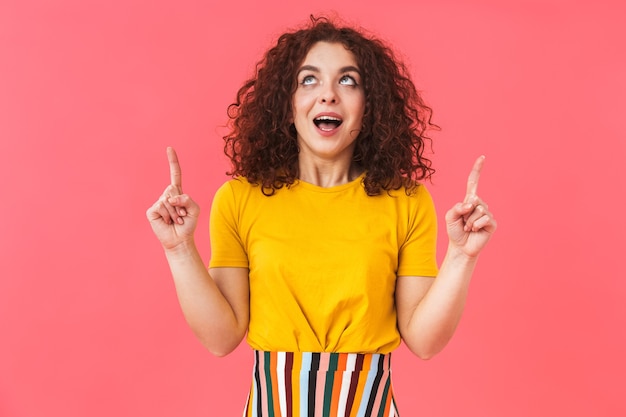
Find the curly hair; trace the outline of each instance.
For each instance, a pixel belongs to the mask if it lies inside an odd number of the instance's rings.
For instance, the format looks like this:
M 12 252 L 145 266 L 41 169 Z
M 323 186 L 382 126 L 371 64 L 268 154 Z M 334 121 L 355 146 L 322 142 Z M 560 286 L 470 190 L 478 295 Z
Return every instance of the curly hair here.
M 352 160 L 366 171 L 363 183 L 366 193 L 371 196 L 405 187 L 407 193 L 413 192 L 421 180 L 430 178 L 434 172 L 430 160 L 424 156 L 425 142 L 431 140 L 425 133 L 430 128 L 439 128 L 431 122 L 432 110 L 424 102 L 410 78 L 406 67 L 381 40 L 367 37 L 354 28 L 340 27 L 325 17 L 316 18 L 312 15 L 309 27 L 281 35 L 276 43 L 256 66 L 256 75 L 244 83 L 237 93 L 236 102 L 228 106 L 229 132 L 225 137 L 224 151 L 233 163 L 228 175 L 246 177 L 250 182 L 261 186 L 263 193 L 270 196 L 278 189 L 292 184 L 298 179 L 298 156 L 297 133 L 291 120 L 292 110 L 292 98 L 297 87 L 296 73 L 311 47 L 319 42 L 340 43 L 353 53 L 361 71 L 365 100 L 363 127 L 356 141 Z

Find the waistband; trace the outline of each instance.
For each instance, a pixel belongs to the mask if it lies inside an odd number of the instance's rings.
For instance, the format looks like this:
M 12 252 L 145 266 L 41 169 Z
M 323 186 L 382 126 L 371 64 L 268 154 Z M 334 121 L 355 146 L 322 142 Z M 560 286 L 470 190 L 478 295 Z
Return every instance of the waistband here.
M 371 371 L 382 372 L 391 370 L 391 353 L 383 354 L 370 353 L 366 354 L 360 353 L 311 352 L 271 352 L 254 350 L 255 366 L 264 369 L 279 369 L 286 372 L 292 371 L 309 372 L 336 372 L 340 371 L 357 372 L 366 372 Z

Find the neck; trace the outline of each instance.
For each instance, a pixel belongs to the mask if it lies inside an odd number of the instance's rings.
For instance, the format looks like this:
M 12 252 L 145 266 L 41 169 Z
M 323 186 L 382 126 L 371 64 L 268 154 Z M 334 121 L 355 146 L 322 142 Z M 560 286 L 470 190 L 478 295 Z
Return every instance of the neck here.
M 326 188 L 344 184 L 352 181 L 362 174 L 362 169 L 358 166 L 350 161 L 347 163 L 340 164 L 335 161 L 331 163 L 304 163 L 300 160 L 299 165 L 299 180 L 318 186 Z

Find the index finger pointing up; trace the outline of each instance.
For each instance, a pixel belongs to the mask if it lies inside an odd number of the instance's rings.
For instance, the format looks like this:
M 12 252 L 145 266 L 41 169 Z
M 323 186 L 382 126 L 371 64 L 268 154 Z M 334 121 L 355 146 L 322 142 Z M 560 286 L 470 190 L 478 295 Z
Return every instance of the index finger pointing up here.
M 484 155 L 480 155 L 475 162 L 471 171 L 468 178 L 466 194 L 466 202 L 469 197 L 475 196 L 477 194 L 478 184 L 480 176 L 481 171 L 484 163 L 485 157 Z
M 176 186 L 181 193 L 182 191 L 182 176 L 181 171 L 176 152 L 172 147 L 168 147 L 167 152 L 170 170 L 171 185 Z

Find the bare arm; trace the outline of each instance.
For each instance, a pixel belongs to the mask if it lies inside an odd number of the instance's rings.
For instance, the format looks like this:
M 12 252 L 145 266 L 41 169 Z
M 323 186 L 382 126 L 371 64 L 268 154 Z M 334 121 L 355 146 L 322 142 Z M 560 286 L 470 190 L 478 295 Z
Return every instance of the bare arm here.
M 403 339 L 411 351 L 423 359 L 428 359 L 442 350 L 451 338 L 461 318 L 467 297 L 470 280 L 480 252 L 486 244 L 496 228 L 496 223 L 487 206 L 476 194 L 478 182 L 484 159 L 480 157 L 475 163 L 468 179 L 467 193 L 464 202 L 457 204 L 445 214 L 449 241 L 448 251 L 436 279 L 425 277 L 398 277 L 396 288 L 396 304 L 398 315 L 398 326 Z
M 218 356 L 223 356 L 233 351 L 239 344 L 247 331 L 249 318 L 249 295 L 248 268 L 213 268 L 208 272 L 195 246 L 186 246 L 174 252 L 166 252 L 182 311 L 187 322 L 196 336 L 211 353 Z
M 200 209 L 196 203 L 187 195 L 182 193 L 181 172 L 177 156 L 173 148 L 168 148 L 168 157 L 170 168 L 171 183 L 153 206 L 148 209 L 147 216 L 155 234 L 163 246 L 173 277 L 182 311 L 188 323 L 198 338 L 209 351 L 218 356 L 226 355 L 236 348 L 244 336 L 248 326 L 249 314 L 248 268 L 215 268 L 209 273 L 195 245 L 194 234 Z

